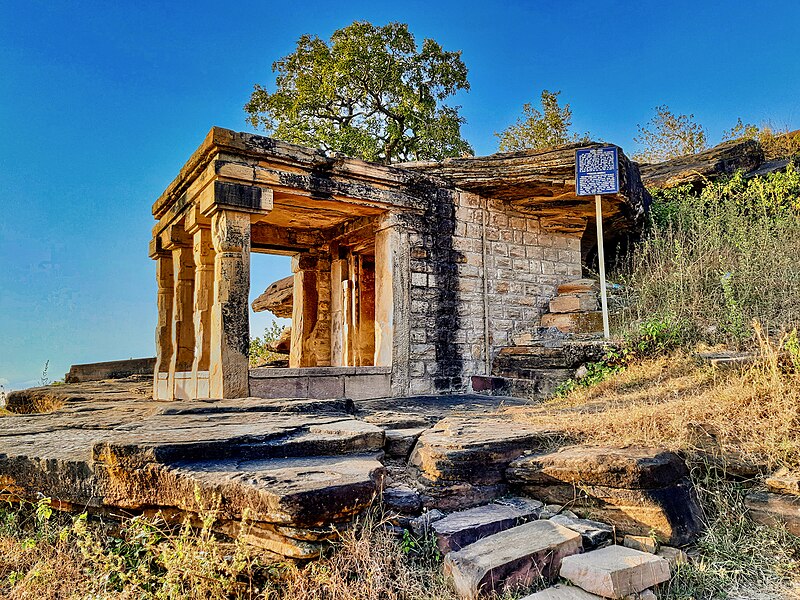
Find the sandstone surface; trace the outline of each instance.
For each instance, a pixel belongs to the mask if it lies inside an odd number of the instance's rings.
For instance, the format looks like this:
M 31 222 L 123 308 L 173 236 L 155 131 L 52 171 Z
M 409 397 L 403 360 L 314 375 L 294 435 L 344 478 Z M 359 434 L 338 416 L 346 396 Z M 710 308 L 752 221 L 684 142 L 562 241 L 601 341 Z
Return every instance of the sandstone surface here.
M 293 305 L 293 292 L 294 276 L 292 275 L 277 281 L 269 285 L 262 294 L 257 297 L 252 303 L 252 308 L 254 312 L 270 311 L 276 316 L 280 318 L 291 318 Z
M 444 568 L 461 598 L 471 600 L 483 595 L 489 595 L 495 592 L 503 593 L 519 586 L 526 586 L 541 578 L 552 581 L 557 577 L 564 558 L 581 551 L 581 536 L 577 533 L 546 520 L 530 522 L 482 539 L 459 551 L 446 554 Z

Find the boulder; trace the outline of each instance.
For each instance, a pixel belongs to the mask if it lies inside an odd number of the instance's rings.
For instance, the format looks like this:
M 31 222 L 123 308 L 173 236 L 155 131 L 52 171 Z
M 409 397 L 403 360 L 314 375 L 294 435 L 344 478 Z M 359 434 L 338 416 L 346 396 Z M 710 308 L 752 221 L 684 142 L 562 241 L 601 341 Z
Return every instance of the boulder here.
M 292 327 L 283 327 L 277 340 L 269 346 L 269 349 L 275 353 L 289 355 L 291 348 L 291 337 Z
M 586 591 L 606 598 L 621 599 L 631 594 L 639 593 L 653 586 L 669 580 L 670 572 L 668 561 L 660 557 L 621 546 L 615 545 L 583 554 L 566 557 L 562 562 L 560 576 Z
M 450 578 L 461 599 L 470 600 L 483 596 L 510 591 L 518 587 L 528 586 L 541 578 L 552 582 L 557 577 L 562 564 L 562 560 L 581 551 L 581 535 L 549 521 L 540 520 L 527 523 L 484 538 L 456 552 L 451 552 L 444 557 L 444 573 Z
M 541 502 L 525 498 L 508 498 L 490 504 L 452 513 L 432 524 L 432 530 L 436 539 L 439 550 L 444 554 L 451 551 L 456 551 L 473 543 L 480 539 L 500 532 L 520 524 L 537 518 L 543 506 Z
M 587 446 L 572 446 L 555 452 L 525 456 L 513 462 L 507 472 L 507 478 L 514 488 L 543 501 L 562 504 L 571 503 L 571 507 L 596 520 L 613 524 L 621 534 L 648 535 L 654 531 L 661 541 L 681 545 L 691 542 L 703 528 L 702 510 L 694 490 L 688 478 L 688 471 L 683 461 L 673 453 L 662 450 L 637 447 L 619 448 Z
M 792 472 L 784 468 L 767 477 L 765 481 L 767 488 L 770 492 L 778 494 L 788 494 L 796 496 L 800 496 L 800 472 Z
M 757 169 L 765 160 L 762 148 L 756 140 L 740 140 L 725 141 L 710 149 L 696 154 L 675 158 L 661 163 L 640 165 L 641 177 L 646 187 L 669 188 L 687 184 L 703 188 L 708 181 L 723 176 L 730 175 L 738 171 L 748 172 Z
M 252 302 L 252 308 L 254 312 L 271 311 L 276 317 L 283 318 L 292 318 L 293 302 L 293 293 L 294 277 L 292 274 L 269 285 L 263 293 Z
M 444 510 L 455 510 L 483 504 L 505 495 L 507 488 L 504 474 L 508 465 L 526 451 L 542 447 L 559 433 L 548 428 L 516 422 L 502 417 L 447 417 L 421 434 L 411 454 L 408 465 L 409 473 L 417 480 L 425 507 L 435 507 Z

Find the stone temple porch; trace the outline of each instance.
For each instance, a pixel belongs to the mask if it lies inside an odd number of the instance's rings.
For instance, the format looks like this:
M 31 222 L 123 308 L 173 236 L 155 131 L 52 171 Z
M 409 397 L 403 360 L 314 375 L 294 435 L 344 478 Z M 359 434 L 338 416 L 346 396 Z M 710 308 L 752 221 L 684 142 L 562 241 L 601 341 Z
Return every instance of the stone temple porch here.
M 493 360 L 515 340 L 534 331 L 559 285 L 581 276 L 582 260 L 592 251 L 593 201 L 574 196 L 574 146 L 545 151 L 508 153 L 484 157 L 388 166 L 337 157 L 260 136 L 214 128 L 151 209 L 156 220 L 149 252 L 156 264 L 158 314 L 153 398 L 165 400 L 248 397 L 336 397 L 371 398 L 474 391 L 475 378 L 491 376 Z M 288 369 L 248 369 L 250 261 L 252 251 L 291 255 L 293 272 L 292 335 Z M 636 166 L 620 154 L 621 193 L 604 198 L 604 222 L 609 238 L 623 236 L 640 225 L 648 199 Z

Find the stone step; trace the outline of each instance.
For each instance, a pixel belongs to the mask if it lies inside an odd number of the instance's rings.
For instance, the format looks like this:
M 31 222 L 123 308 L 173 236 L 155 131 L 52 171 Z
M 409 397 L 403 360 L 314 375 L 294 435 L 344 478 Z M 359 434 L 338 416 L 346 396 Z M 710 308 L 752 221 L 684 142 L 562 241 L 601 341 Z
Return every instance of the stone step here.
M 465 600 L 474 600 L 480 596 L 487 596 L 493 593 L 504 593 L 519 587 L 528 586 L 542 578 L 551 582 L 557 577 L 563 559 L 581 551 L 581 536 L 576 532 L 546 520 L 540 520 L 523 524 L 479 540 L 461 550 L 447 554 L 444 560 L 444 572 L 451 580 L 458 595 Z
M 453 551 L 457 551 L 481 539 L 508 529 L 525 522 L 537 519 L 543 506 L 541 502 L 523 497 L 505 498 L 505 499 L 486 505 L 452 513 L 433 523 L 431 527 L 437 542 L 438 549 L 444 554 Z
M 558 294 L 573 294 L 580 293 L 599 292 L 599 281 L 592 279 L 579 279 L 562 284 L 558 286 L 557 291 Z
M 655 555 L 616 545 L 582 554 L 565 557 L 562 562 L 559 575 L 586 591 L 606 598 L 622 599 L 629 595 L 642 592 L 653 586 L 669 580 L 670 570 L 668 561 Z
M 385 443 L 384 447 L 387 457 L 392 458 L 398 458 L 407 459 L 414 445 L 421 434 L 430 427 L 427 426 L 421 427 L 398 429 L 388 429 L 385 433 Z
M 595 311 L 598 309 L 598 298 L 596 293 L 582 293 L 578 294 L 561 294 L 549 301 L 549 311 L 552 313 L 575 313 Z
M 603 600 L 602 597 L 588 592 L 576 586 L 557 585 L 527 596 L 519 600 Z M 637 594 L 632 594 L 624 597 L 624 600 L 656 600 L 656 594 L 649 589 Z

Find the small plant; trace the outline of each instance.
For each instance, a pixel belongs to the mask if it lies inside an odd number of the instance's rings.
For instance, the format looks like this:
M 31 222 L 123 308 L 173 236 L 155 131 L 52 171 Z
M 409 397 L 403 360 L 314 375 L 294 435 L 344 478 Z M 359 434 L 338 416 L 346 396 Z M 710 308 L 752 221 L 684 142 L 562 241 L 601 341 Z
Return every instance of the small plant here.
M 654 315 L 641 322 L 636 329 L 626 335 L 623 351 L 626 360 L 649 357 L 665 354 L 683 345 L 691 337 L 689 325 L 671 313 L 663 315 Z
M 49 360 L 47 360 L 44 365 L 40 379 L 40 386 L 47 386 L 50 382 L 48 374 L 49 364 Z
M 285 359 L 285 355 L 277 353 L 271 350 L 274 345 L 280 338 L 283 328 L 276 321 L 272 321 L 271 325 L 265 329 L 263 336 L 254 337 L 250 342 L 249 351 L 249 358 L 250 366 L 254 367 L 264 363 L 276 360 Z
M 590 362 L 585 364 L 586 372 L 582 378 L 571 378 L 558 385 L 554 393 L 555 397 L 565 397 L 575 390 L 581 388 L 589 388 L 603 381 L 609 377 L 625 369 L 621 364 L 610 362 L 601 361 L 599 362 Z

